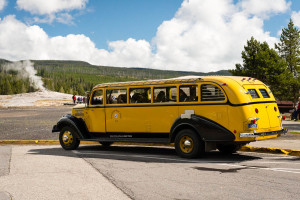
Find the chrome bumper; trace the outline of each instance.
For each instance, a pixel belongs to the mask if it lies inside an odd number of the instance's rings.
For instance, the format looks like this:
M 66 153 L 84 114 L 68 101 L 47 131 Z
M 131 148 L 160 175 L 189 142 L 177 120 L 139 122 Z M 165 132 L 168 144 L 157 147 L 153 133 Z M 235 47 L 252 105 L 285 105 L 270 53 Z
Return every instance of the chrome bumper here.
M 288 132 L 288 129 L 284 129 L 286 128 L 283 129 L 279 131 L 265 132 L 256 133 L 258 132 L 246 133 L 240 133 L 240 137 L 259 137 L 266 136 L 275 135 L 279 135 L 284 134 Z

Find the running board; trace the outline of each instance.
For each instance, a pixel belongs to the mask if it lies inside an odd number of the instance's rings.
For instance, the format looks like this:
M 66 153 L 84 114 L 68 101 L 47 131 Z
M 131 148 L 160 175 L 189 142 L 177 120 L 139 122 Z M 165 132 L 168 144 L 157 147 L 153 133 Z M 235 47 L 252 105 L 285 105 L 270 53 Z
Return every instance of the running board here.
M 170 142 L 169 138 L 96 138 L 94 139 L 79 139 L 82 141 L 90 141 L 107 142 L 127 142 L 144 143 L 164 143 L 169 144 Z

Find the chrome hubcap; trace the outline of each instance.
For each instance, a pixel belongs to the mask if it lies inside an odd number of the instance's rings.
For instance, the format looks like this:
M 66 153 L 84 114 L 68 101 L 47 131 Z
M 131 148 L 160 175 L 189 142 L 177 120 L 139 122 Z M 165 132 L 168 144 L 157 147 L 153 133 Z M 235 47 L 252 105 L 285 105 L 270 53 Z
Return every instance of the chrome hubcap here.
M 190 140 L 185 140 L 184 142 L 184 146 L 187 147 L 191 147 L 192 144 Z
M 69 138 L 67 135 L 64 135 L 63 137 L 63 141 L 66 142 L 68 142 Z

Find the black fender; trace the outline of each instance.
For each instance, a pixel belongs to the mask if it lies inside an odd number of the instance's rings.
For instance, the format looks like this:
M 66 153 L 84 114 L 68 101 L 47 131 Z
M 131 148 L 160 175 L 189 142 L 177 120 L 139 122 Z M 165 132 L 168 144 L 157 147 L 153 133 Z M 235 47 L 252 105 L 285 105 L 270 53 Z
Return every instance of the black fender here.
M 170 142 L 174 142 L 176 135 L 180 130 L 185 129 L 193 129 L 200 137 L 203 141 L 212 142 L 231 142 L 235 140 L 235 135 L 230 131 L 224 127 L 217 123 L 204 117 L 195 115 L 191 115 L 191 117 L 189 118 L 184 118 L 178 117 L 173 124 L 170 131 Z
M 84 121 L 84 120 L 75 117 L 70 114 L 68 114 L 64 116 L 57 122 L 57 125 L 54 125 L 52 131 L 53 132 L 60 132 L 65 126 L 69 126 L 73 128 L 77 131 L 79 140 L 80 139 L 88 139 L 88 130 L 86 125 Z

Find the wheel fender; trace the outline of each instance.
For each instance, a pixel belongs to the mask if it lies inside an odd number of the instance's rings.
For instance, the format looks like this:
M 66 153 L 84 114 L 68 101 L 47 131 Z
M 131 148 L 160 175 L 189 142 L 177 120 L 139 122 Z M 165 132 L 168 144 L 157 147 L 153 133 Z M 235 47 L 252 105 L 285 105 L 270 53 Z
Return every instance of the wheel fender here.
M 68 126 L 70 126 L 74 128 L 78 134 L 78 138 L 82 139 L 86 138 L 87 132 L 88 134 L 87 128 L 85 122 L 81 119 L 79 119 L 69 114 L 64 116 L 57 122 L 56 129 L 56 131 L 61 131 L 63 127 Z
M 234 134 L 224 127 L 217 123 L 204 117 L 196 115 L 191 115 L 191 117 L 189 118 L 182 118 L 180 117 L 176 119 L 171 128 L 170 135 L 170 141 L 173 143 L 177 133 L 181 130 L 187 128 L 193 129 L 200 137 L 203 141 L 232 141 L 236 140 Z

